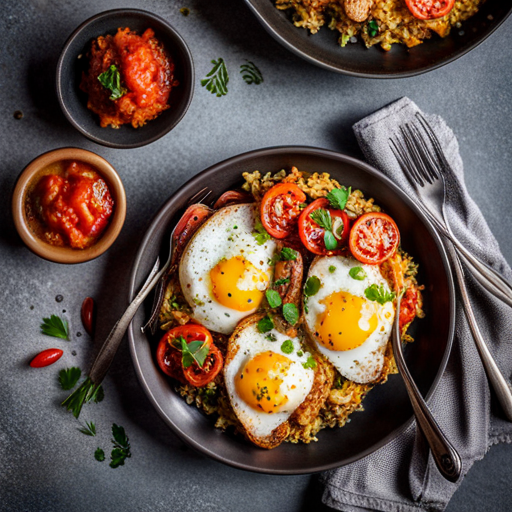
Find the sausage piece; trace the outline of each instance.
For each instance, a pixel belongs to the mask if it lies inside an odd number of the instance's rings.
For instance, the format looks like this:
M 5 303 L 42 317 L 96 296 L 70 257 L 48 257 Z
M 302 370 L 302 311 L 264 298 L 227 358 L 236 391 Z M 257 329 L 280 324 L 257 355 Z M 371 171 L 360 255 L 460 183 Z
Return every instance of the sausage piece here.
M 300 299 L 302 287 L 304 264 L 302 256 L 300 252 L 296 251 L 297 257 L 295 260 L 279 261 L 275 264 L 274 273 L 274 282 L 281 280 L 289 280 L 285 283 L 276 287 L 276 289 L 281 297 L 283 304 L 292 303 L 298 307 Z M 279 244 L 278 251 L 281 251 L 285 244 Z

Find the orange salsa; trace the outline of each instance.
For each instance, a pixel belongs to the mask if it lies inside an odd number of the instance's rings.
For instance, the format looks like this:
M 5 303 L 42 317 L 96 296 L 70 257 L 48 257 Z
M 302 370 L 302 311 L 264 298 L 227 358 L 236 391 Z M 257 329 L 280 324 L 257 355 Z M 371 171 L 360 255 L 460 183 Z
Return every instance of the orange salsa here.
M 100 116 L 100 126 L 118 128 L 124 124 L 130 123 L 135 128 L 142 126 L 148 121 L 157 117 L 160 113 L 169 108 L 168 100 L 172 87 L 177 86 L 178 82 L 174 80 L 174 64 L 161 43 L 155 38 L 153 29 L 147 29 L 141 36 L 127 28 L 119 28 L 116 35 L 101 36 L 93 41 L 89 54 L 89 68 L 87 74 L 83 74 L 80 88 L 88 94 L 88 108 Z M 120 93 L 116 95 L 113 91 L 102 84 L 100 76 L 110 72 L 113 66 L 120 77 Z
M 107 226 L 114 207 L 114 203 L 107 184 L 92 167 L 85 163 L 72 161 L 54 163 L 42 171 L 27 196 L 26 205 L 26 216 L 30 227 L 36 236 L 52 245 L 61 246 L 68 246 L 75 249 L 84 249 L 94 244 L 101 236 Z

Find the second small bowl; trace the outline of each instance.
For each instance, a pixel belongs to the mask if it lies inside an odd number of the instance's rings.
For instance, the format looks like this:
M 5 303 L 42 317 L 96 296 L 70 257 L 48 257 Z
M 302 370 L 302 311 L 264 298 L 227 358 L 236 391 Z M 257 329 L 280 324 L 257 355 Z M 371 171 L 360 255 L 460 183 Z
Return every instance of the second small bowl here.
M 194 87 L 194 67 L 191 53 L 183 38 L 166 20 L 149 12 L 136 9 L 116 9 L 97 14 L 80 25 L 71 35 L 65 44 L 58 62 L 56 76 L 56 84 L 58 100 L 65 115 L 72 125 L 85 136 L 96 143 L 109 147 L 120 149 L 136 148 L 153 142 L 169 132 L 179 123 L 187 111 L 192 100 Z M 130 124 L 122 125 L 118 130 L 110 127 L 102 128 L 97 115 L 87 108 L 87 95 L 79 89 L 83 71 L 87 70 L 88 60 L 86 55 L 92 40 L 108 34 L 114 35 L 119 28 L 129 28 L 141 35 L 149 27 L 155 32 L 155 36 L 163 45 L 175 64 L 174 77 L 180 84 L 172 89 L 169 99 L 170 107 L 145 125 L 135 129 Z

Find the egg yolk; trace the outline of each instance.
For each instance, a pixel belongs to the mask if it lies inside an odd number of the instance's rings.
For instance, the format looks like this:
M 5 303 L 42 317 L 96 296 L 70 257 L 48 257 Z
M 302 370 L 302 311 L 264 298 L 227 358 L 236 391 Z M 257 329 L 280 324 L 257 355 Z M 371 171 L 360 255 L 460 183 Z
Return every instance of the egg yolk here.
M 253 310 L 259 306 L 264 296 L 264 292 L 268 285 L 268 276 L 242 257 L 237 256 L 229 259 L 222 259 L 210 272 L 210 276 L 213 294 L 218 303 L 228 308 L 241 312 Z
M 315 334 L 321 344 L 330 350 L 337 351 L 344 351 L 353 349 L 363 344 L 368 337 L 374 332 L 378 325 L 378 318 L 373 306 L 364 299 L 345 292 L 335 292 L 319 302 L 327 307 L 317 319 Z
M 288 396 L 281 393 L 281 385 L 292 363 L 290 359 L 282 355 L 269 351 L 258 354 L 247 363 L 235 377 L 235 388 L 241 399 L 253 409 L 267 413 L 273 413 L 278 412 L 288 401 Z

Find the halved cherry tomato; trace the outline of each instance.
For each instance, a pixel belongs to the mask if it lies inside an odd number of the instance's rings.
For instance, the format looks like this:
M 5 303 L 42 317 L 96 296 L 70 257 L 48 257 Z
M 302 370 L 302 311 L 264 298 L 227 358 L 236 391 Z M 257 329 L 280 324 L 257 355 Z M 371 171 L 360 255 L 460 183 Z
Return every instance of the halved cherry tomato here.
M 200 367 L 195 363 L 187 368 L 184 368 L 183 372 L 188 382 L 194 386 L 199 387 L 204 386 L 213 380 L 219 373 L 223 365 L 223 358 L 221 353 L 215 345 L 211 344 L 209 348 L 209 352 L 202 367 Z
M 400 307 L 399 322 L 399 326 L 400 330 L 407 324 L 411 322 L 415 319 L 416 313 L 416 307 L 418 300 L 418 293 L 416 288 L 410 287 L 406 291 L 404 295 L 401 300 Z
M 349 246 L 352 254 L 358 261 L 368 264 L 380 264 L 394 254 L 398 245 L 400 237 L 398 228 L 393 219 L 388 215 L 381 212 L 371 212 L 362 215 L 355 221 L 350 232 L 349 241 Z
M 307 249 L 314 254 L 319 255 L 335 255 L 340 254 L 346 241 L 349 231 L 349 219 L 347 214 L 342 210 L 330 208 L 330 202 L 325 198 L 319 198 L 306 207 L 302 212 L 299 218 L 299 234 L 302 242 Z M 333 229 L 333 233 L 337 243 L 337 248 L 333 250 L 327 250 L 324 240 L 325 229 L 319 226 L 311 217 L 311 213 L 319 209 L 323 209 L 328 211 L 332 220 Z
M 408 8 L 413 15 L 415 17 L 422 20 L 429 20 L 443 17 L 450 13 L 456 0 L 405 0 Z
M 268 233 L 275 238 L 280 239 L 286 238 L 293 232 L 301 212 L 300 205 L 306 201 L 306 195 L 297 185 L 290 183 L 280 183 L 275 185 L 266 192 L 261 203 L 261 222 Z
M 183 383 L 189 383 L 195 386 L 202 386 L 211 381 L 216 377 L 222 367 L 223 361 L 221 353 L 213 343 L 213 339 L 211 333 L 204 327 L 198 324 L 188 324 L 176 327 L 170 330 L 163 336 L 158 345 L 156 353 L 157 362 L 159 366 L 165 374 L 178 380 Z M 210 351 L 202 368 L 195 363 L 188 368 L 183 368 L 182 361 L 182 353 L 179 347 L 173 346 L 173 340 L 183 337 L 188 343 L 192 341 L 203 341 L 208 344 Z M 199 381 L 204 382 L 204 384 L 194 384 Z M 197 374 L 198 376 L 192 375 L 192 379 L 188 377 L 192 374 Z M 205 376 L 200 378 L 201 374 Z
M 39 368 L 48 366 L 56 362 L 63 355 L 63 351 L 59 349 L 53 348 L 52 349 L 48 349 L 41 352 L 34 357 L 30 363 L 30 367 Z

